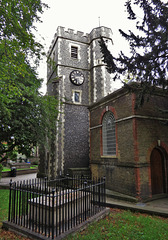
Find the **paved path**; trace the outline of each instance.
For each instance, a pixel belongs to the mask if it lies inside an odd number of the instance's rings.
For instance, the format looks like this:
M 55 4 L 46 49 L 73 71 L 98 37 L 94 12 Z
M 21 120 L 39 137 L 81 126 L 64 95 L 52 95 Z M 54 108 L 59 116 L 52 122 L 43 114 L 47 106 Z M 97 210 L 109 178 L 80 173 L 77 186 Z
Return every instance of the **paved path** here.
M 164 197 L 160 199 L 159 199 L 144 203 L 139 202 L 139 203 L 130 202 L 121 200 L 115 199 L 112 197 L 107 197 L 106 202 L 108 207 L 115 208 L 119 208 L 128 209 L 132 210 L 146 213 L 159 215 L 164 217 L 168 217 L 168 197 Z M 21 175 L 14 177 L 9 177 L 1 178 L 0 181 L 0 188 L 7 188 L 9 185 L 10 180 L 12 179 L 12 181 L 19 181 L 31 179 L 35 179 L 37 177 L 37 173 L 32 173 L 34 174 L 29 174 Z
M 37 173 L 33 173 L 29 174 L 19 175 L 15 177 L 5 177 L 0 179 L 0 187 L 8 187 L 11 179 L 12 179 L 12 182 L 17 181 L 27 180 L 31 179 L 35 179 L 37 177 Z
M 168 199 L 167 197 L 163 197 L 163 198 L 155 200 L 150 201 L 145 203 L 140 202 L 136 203 L 129 202 L 115 199 L 111 198 L 107 198 L 106 201 L 108 207 L 115 208 L 127 209 L 135 211 L 138 211 L 142 213 L 152 214 L 162 216 L 168 218 Z

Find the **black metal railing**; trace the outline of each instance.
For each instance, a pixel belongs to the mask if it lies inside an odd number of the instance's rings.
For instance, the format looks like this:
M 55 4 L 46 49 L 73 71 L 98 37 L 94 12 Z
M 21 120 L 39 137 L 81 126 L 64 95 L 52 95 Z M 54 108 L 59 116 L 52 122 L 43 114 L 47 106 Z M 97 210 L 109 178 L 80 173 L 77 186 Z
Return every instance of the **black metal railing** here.
M 71 178 L 67 176 L 50 181 L 46 179 L 38 179 L 16 182 L 10 182 L 9 206 L 8 221 L 25 228 L 53 239 L 59 235 L 82 223 L 92 216 L 104 209 L 106 200 L 105 195 L 105 178 L 99 179 L 85 179 L 82 177 L 75 177 Z

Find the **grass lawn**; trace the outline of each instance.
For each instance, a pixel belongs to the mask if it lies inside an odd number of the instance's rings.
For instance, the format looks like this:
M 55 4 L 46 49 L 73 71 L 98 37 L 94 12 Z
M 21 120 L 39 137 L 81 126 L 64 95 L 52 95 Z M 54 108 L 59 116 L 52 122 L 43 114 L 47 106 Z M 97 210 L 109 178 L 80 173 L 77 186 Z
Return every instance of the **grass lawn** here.
M 119 210 L 115 209 L 111 209 L 110 215 L 103 219 L 88 226 L 88 228 L 79 233 L 74 234 L 76 235 L 71 235 L 66 238 L 66 240 L 78 240 L 76 239 L 95 240 L 109 239 L 120 240 L 142 240 L 140 239 L 149 240 L 164 240 L 168 239 L 168 219 L 163 218 L 155 216 L 153 216 L 137 213 L 133 213 L 129 211 Z
M 91 224 L 84 230 L 74 235 L 69 235 L 65 240 L 75 240 L 79 239 L 90 240 L 104 240 L 108 239 L 117 240 L 160 240 L 168 240 L 168 219 L 160 217 L 147 215 L 148 214 L 133 213 L 129 211 L 119 210 L 115 209 L 111 209 L 109 215 L 103 219 L 98 221 Z M 2 220 L 7 220 L 8 212 L 8 204 L 9 190 L 4 190 L 0 189 L 0 223 L 2 227 Z M 16 235 L 16 234 L 2 230 L 0 230 L 0 240 L 11 240 L 16 239 L 28 240 L 28 238 L 24 238 Z
M 3 172 L 11 171 L 11 168 L 3 167 L 2 173 Z M 37 165 L 32 165 L 31 164 L 30 169 L 35 169 L 39 166 Z M 19 168 L 21 169 L 17 169 L 17 171 L 20 170 L 28 170 L 30 168 Z
M 6 231 L 3 229 L 2 228 L 2 221 L 4 221 L 8 219 L 8 212 L 9 196 L 9 190 L 5 189 L 0 189 L 0 240 L 30 240 L 29 238 L 25 238 L 16 234 L 12 232 Z
M 0 189 L 0 224 L 3 220 L 7 220 L 8 212 L 9 196 L 9 190 L 5 189 Z

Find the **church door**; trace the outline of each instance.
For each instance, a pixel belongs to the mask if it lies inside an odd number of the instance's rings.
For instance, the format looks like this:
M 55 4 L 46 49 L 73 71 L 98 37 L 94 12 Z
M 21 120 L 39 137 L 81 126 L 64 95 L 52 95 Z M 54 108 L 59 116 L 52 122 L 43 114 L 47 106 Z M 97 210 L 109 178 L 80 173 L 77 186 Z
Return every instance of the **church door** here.
M 155 194 L 160 194 L 165 192 L 165 182 L 164 165 L 164 157 L 162 153 L 159 149 L 156 148 L 152 151 L 150 160 L 151 168 L 151 179 L 152 195 Z

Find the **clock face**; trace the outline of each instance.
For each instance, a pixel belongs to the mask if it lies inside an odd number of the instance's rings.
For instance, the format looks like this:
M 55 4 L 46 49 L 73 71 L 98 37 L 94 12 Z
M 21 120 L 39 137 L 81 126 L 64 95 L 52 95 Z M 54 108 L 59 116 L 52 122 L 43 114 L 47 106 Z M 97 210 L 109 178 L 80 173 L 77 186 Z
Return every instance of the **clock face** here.
M 83 73 L 78 70 L 75 70 L 71 72 L 70 75 L 70 79 L 73 84 L 78 85 L 78 86 L 83 84 L 84 80 L 84 76 Z

